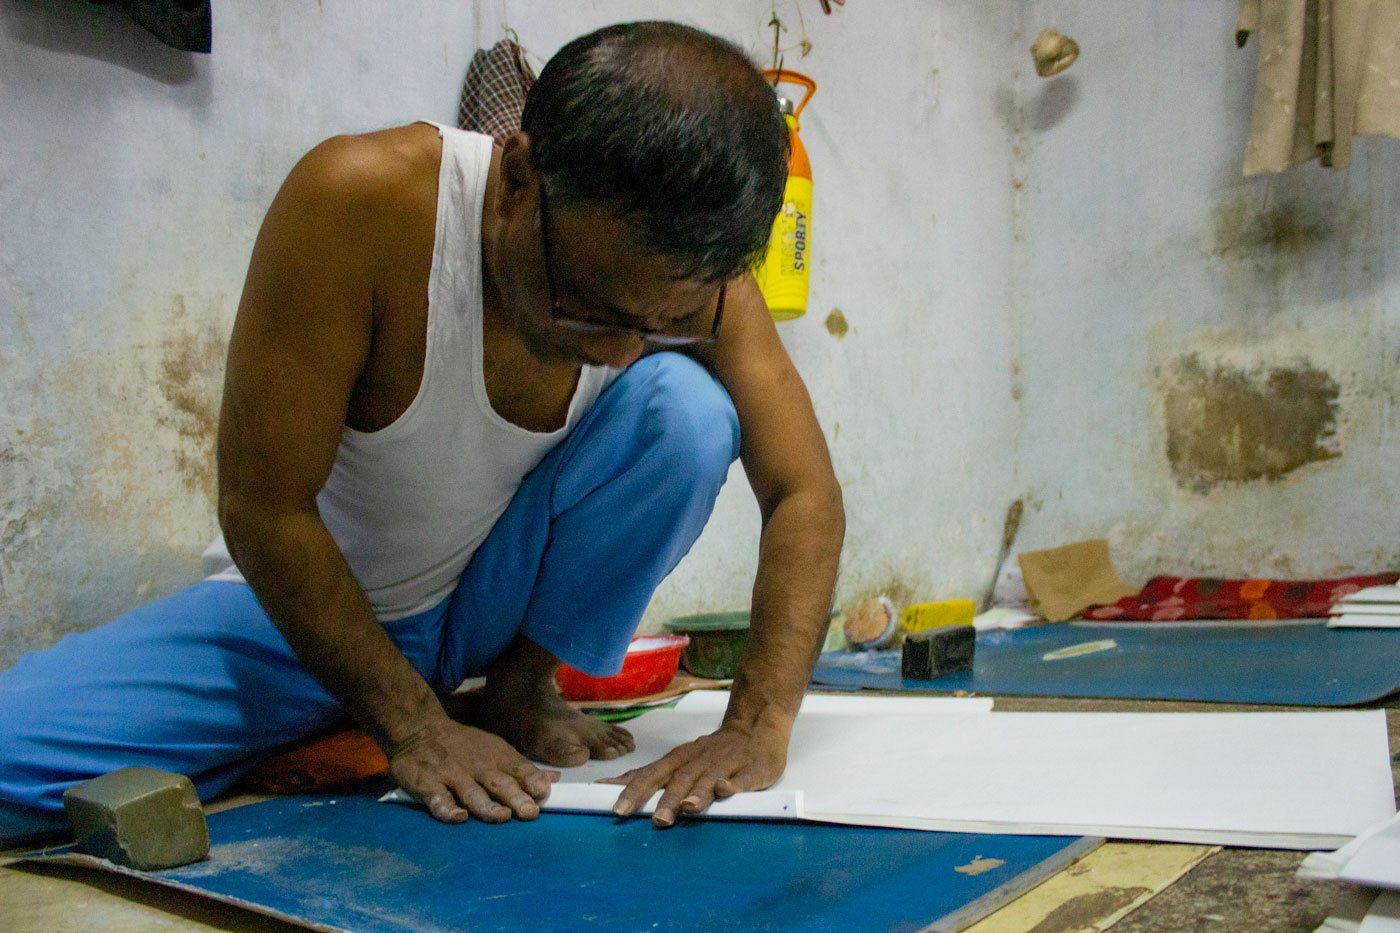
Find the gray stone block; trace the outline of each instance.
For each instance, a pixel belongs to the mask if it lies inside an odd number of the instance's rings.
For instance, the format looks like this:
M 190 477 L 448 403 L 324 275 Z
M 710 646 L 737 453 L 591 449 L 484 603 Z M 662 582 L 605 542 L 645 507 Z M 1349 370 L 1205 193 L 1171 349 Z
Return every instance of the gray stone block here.
M 206 858 L 210 846 L 207 824 L 193 783 L 185 776 L 143 767 L 124 768 L 69 788 L 62 798 L 80 850 L 137 870 L 157 870 L 186 864 Z

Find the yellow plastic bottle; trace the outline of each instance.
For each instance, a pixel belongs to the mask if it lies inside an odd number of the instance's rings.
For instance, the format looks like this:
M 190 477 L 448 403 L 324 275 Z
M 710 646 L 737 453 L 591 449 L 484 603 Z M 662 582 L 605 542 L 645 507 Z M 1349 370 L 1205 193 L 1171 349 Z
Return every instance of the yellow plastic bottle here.
M 775 83 L 787 82 L 804 86 L 807 92 L 798 104 L 780 96 L 779 103 L 789 129 L 790 147 L 789 169 L 783 204 L 774 222 L 766 255 L 754 272 L 774 321 L 794 320 L 806 313 L 810 281 L 813 184 L 810 163 L 799 136 L 799 116 L 816 90 L 816 83 L 806 75 L 786 70 L 769 70 L 763 74 Z

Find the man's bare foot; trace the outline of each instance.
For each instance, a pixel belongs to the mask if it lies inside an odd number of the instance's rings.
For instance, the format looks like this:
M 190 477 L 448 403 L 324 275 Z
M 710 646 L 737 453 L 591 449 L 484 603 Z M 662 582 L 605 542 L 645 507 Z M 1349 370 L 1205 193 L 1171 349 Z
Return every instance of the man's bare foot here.
M 486 670 L 486 686 L 478 691 L 447 696 L 442 704 L 454 720 L 497 734 L 531 759 L 561 768 L 573 768 L 595 757 L 604 761 L 625 755 L 638 747 L 627 729 L 609 725 L 579 712 L 565 702 L 554 684 L 554 671 L 559 670 L 559 659 L 520 634 Z
M 527 683 L 511 678 L 501 678 L 493 685 L 490 676 L 484 689 L 443 698 L 444 707 L 452 719 L 494 733 L 509 742 L 530 759 L 559 767 L 582 765 L 590 759 L 610 760 L 635 750 L 633 738 L 627 730 L 595 719 L 572 708 L 557 694 L 551 677 L 548 681 Z
M 530 759 L 558 767 L 570 767 L 584 764 L 590 759 L 610 760 L 631 752 L 636 748 L 631 734 L 626 730 L 586 715 L 570 707 L 552 688 L 552 682 L 545 689 L 534 691 L 532 696 L 493 696 L 488 685 L 485 705 L 490 729 L 506 739 Z

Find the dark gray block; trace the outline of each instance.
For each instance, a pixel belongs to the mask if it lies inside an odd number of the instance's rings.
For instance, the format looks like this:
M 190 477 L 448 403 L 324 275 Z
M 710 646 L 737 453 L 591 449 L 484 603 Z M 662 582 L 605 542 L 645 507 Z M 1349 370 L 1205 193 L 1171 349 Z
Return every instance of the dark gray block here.
M 141 870 L 155 870 L 187 864 L 207 857 L 210 844 L 207 824 L 193 783 L 185 776 L 143 767 L 127 767 L 69 788 L 62 797 L 80 849 L 123 866 Z
M 903 645 L 901 670 L 903 678 L 914 680 L 929 680 L 972 668 L 975 650 L 975 630 L 971 625 L 955 624 L 934 627 L 908 636 Z

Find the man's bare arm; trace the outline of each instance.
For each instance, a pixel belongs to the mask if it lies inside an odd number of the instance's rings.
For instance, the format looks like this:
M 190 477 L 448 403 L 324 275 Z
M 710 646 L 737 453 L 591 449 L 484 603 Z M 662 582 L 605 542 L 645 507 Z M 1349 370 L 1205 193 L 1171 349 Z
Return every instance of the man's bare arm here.
M 633 812 L 659 788 L 666 788 L 653 819 L 659 825 L 669 825 L 679 812 L 693 812 L 737 791 L 762 789 L 777 781 L 785 768 L 787 743 L 827 625 L 845 526 L 841 495 L 824 438 L 805 387 L 783 347 L 752 275 L 730 285 L 730 300 L 720 340 L 699 355 L 725 385 L 738 411 L 742 436 L 741 457 L 764 518 L 748 649 L 740 666 L 729 707 L 718 733 L 681 747 L 653 765 L 625 776 L 628 785 L 618 800 L 618 812 Z
M 470 814 L 490 820 L 535 816 L 550 780 L 500 739 L 452 722 L 429 686 L 387 636 L 317 510 L 316 497 L 332 468 L 352 392 L 370 353 L 375 318 L 376 232 L 386 227 L 378 219 L 392 195 L 376 144 L 360 139 L 335 139 L 316 148 L 294 169 L 270 209 L 256 243 L 231 342 L 219 436 L 220 522 L 232 555 L 268 613 L 307 668 L 376 739 L 389 756 L 396 778 L 440 819 L 459 822 Z

